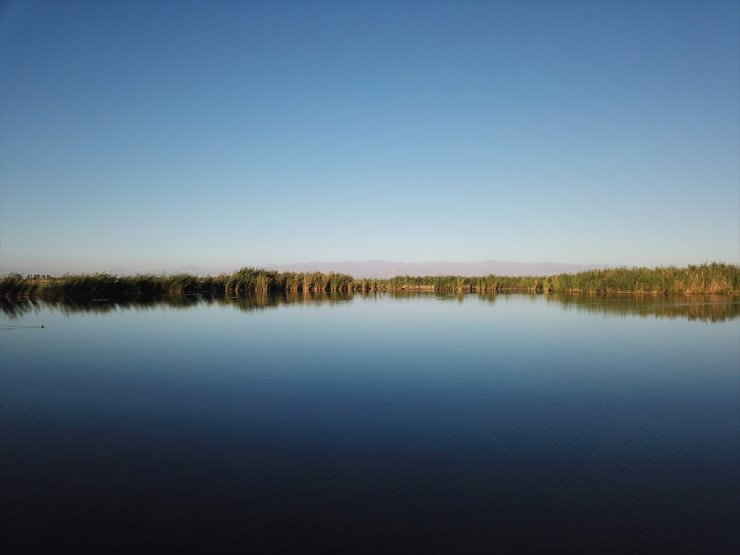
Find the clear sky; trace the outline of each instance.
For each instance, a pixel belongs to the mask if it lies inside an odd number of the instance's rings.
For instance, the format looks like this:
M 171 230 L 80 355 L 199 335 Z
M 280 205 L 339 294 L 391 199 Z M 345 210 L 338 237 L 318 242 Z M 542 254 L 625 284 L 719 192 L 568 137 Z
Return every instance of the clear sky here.
M 8 2 L 0 4 L 0 262 L 5 267 L 31 267 L 49 271 L 91 271 L 119 267 L 151 271 L 188 264 L 217 269 L 319 260 L 474 261 L 485 259 L 639 265 L 740 261 L 740 2 L 550 2 L 546 3 L 302 2 Z

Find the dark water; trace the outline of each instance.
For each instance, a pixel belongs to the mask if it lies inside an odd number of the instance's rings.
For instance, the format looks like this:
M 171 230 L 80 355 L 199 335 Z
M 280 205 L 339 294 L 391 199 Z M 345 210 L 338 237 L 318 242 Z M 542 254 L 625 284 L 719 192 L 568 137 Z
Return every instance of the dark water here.
M 424 553 L 734 553 L 740 543 L 740 304 L 716 299 L 501 296 L 488 298 L 423 295 L 308 299 L 256 297 L 237 301 L 203 302 L 190 297 L 159 303 L 3 303 L 0 336 L 2 544 L 6 552 L 73 552 Z

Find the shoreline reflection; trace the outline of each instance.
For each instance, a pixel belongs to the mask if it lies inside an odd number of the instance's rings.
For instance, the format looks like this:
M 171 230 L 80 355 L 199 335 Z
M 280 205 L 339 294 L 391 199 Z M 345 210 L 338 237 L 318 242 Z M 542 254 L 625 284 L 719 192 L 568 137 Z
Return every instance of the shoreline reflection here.
M 39 298 L 15 300 L 0 299 L 0 313 L 4 317 L 11 320 L 44 310 L 53 310 L 68 315 L 84 313 L 102 314 L 128 310 L 141 311 L 165 308 L 176 309 L 189 309 L 200 305 L 231 306 L 246 312 L 278 308 L 283 305 L 306 304 L 310 303 L 337 305 L 348 303 L 356 298 L 365 301 L 380 298 L 390 298 L 397 300 L 430 299 L 462 303 L 473 296 L 490 304 L 514 297 L 528 296 L 536 303 L 542 298 L 548 305 L 559 305 L 564 311 L 593 312 L 623 317 L 685 318 L 690 321 L 719 322 L 740 318 L 740 299 L 733 297 L 704 295 L 698 296 L 610 295 L 602 295 L 575 293 L 538 294 L 524 293 L 504 293 L 492 294 L 480 293 L 448 294 L 417 292 L 312 293 L 308 292 L 285 292 L 281 293 L 257 293 L 235 297 L 200 295 L 165 296 L 156 298 L 118 299 Z

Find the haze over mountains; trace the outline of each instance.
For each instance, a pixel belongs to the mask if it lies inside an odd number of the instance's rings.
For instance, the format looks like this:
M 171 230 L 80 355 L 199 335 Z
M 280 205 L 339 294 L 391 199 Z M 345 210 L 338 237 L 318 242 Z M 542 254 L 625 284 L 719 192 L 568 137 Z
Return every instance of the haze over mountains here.
M 365 262 L 349 261 L 328 263 L 324 262 L 314 262 L 295 264 L 276 265 L 269 267 L 282 271 L 291 271 L 306 272 L 313 271 L 346 273 L 358 278 L 379 278 L 383 279 L 403 275 L 421 276 L 430 275 L 451 275 L 476 276 L 493 274 L 498 275 L 514 275 L 518 276 L 541 275 L 548 275 L 562 273 L 573 273 L 585 270 L 605 267 L 601 265 L 581 265 L 565 263 L 542 262 L 534 263 L 488 260 L 477 262 L 449 262 L 439 261 L 406 263 L 375 260 Z
M 265 268 L 281 271 L 308 272 L 332 272 L 349 274 L 357 278 L 378 278 L 383 279 L 401 275 L 423 276 L 428 275 L 451 275 L 474 276 L 491 274 L 516 276 L 547 275 L 563 273 L 573 273 L 586 270 L 607 267 L 603 265 L 585 265 L 550 262 L 524 263 L 520 262 L 487 260 L 476 262 L 447 262 L 441 261 L 419 262 L 397 262 L 378 260 L 369 261 L 313 262 L 273 265 L 264 265 Z M 243 266 L 263 267 L 261 265 L 246 263 L 237 267 L 207 268 L 191 265 L 171 268 L 153 269 L 137 269 L 118 267 L 97 270 L 117 275 L 129 275 L 137 273 L 171 274 L 186 273 L 197 275 L 213 275 L 221 273 L 229 273 Z M 53 275 L 59 275 L 66 273 L 42 268 L 28 268 L 0 267 L 0 275 L 15 272 L 23 274 L 49 273 Z

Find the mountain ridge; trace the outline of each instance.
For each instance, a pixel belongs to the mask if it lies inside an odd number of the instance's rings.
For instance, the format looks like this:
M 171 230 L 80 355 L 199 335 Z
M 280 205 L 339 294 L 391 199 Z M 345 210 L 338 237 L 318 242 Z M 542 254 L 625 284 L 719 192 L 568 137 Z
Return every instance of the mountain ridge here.
M 357 278 L 373 278 L 384 279 L 404 275 L 422 276 L 429 275 L 449 275 L 476 276 L 493 274 L 498 275 L 525 276 L 573 273 L 588 270 L 609 267 L 605 265 L 561 263 L 553 262 L 539 262 L 531 263 L 490 260 L 475 262 L 449 262 L 441 261 L 419 262 L 396 262 L 380 260 L 368 260 L 370 261 L 315 262 L 269 265 L 265 268 L 281 271 L 308 272 L 332 272 L 349 274 Z
M 453 262 L 441 261 L 415 262 L 398 262 L 375 259 L 366 261 L 356 261 L 348 260 L 333 262 L 324 262 L 320 261 L 284 264 L 247 264 L 226 268 L 205 268 L 193 265 L 165 268 L 159 271 L 135 270 L 124 267 L 114 267 L 93 272 L 56 272 L 30 267 L 0 267 L 0 275 L 5 275 L 10 273 L 62 275 L 66 273 L 95 273 L 99 271 L 116 275 L 131 275 L 141 273 L 164 275 L 183 273 L 201 276 L 230 273 L 243 266 L 254 266 L 284 272 L 304 272 L 341 273 L 351 275 L 356 278 L 369 278 L 386 279 L 397 276 L 409 275 L 416 276 L 450 275 L 471 276 L 494 275 L 517 276 L 550 275 L 565 273 L 573 273 L 593 269 L 612 267 L 607 265 L 560 263 L 547 261 L 531 263 L 510 261 L 486 260 L 474 262 Z

